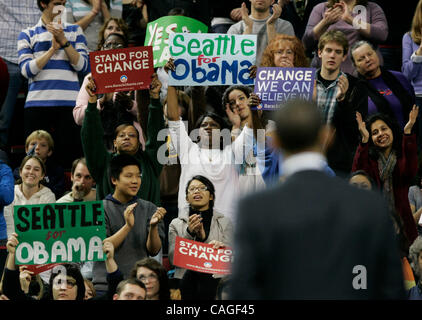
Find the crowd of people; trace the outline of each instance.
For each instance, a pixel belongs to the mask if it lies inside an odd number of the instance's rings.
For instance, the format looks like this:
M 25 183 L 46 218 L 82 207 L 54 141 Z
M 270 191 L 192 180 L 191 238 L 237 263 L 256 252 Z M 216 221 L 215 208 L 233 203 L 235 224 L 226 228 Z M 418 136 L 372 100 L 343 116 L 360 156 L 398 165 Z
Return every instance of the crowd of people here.
M 122 0 L 1 0 L 0 5 L 0 81 L 4 90 L 0 92 L 0 243 L 1 300 L 206 300 L 223 299 L 236 277 L 198 272 L 173 265 L 176 237 L 212 244 L 215 249 L 235 246 L 234 234 L 243 217 L 238 203 L 244 198 L 284 182 L 293 169 L 282 150 L 295 150 L 301 145 L 283 145 L 278 138 L 280 124 L 274 117 L 274 112 L 257 108 L 262 103 L 253 86 L 175 86 L 167 84 L 168 74 L 175 69 L 173 57 L 153 74 L 149 88 L 132 92 L 111 92 L 97 95 L 95 78 L 90 71 L 89 52 L 143 46 L 149 22 L 167 15 L 189 16 L 207 25 L 210 33 L 257 34 L 257 59 L 248 72 L 253 80 L 259 67 L 298 68 L 316 68 L 313 101 L 327 129 L 320 145 L 321 156 L 313 158 L 314 163 L 327 177 L 345 180 L 353 187 L 379 193 L 384 199 L 404 270 L 410 270 L 403 285 L 410 299 L 422 299 L 422 164 L 419 159 L 422 151 L 422 40 L 422 0 L 406 3 L 412 16 L 403 16 L 400 52 L 391 44 L 392 22 L 388 20 L 391 12 L 382 1 L 352 0 L 321 0 L 177 1 L 178 7 L 172 7 L 174 1 Z M 106 261 L 66 263 L 36 275 L 14 262 L 19 239 L 14 223 L 14 206 L 53 203 L 80 202 L 102 200 L 107 232 L 103 245 Z M 21 164 L 15 168 L 8 165 L 10 130 L 18 94 L 22 90 L 25 94 L 24 117 L 20 124 L 25 137 Z M 263 207 L 254 213 L 258 216 L 267 209 Z M 66 180 L 66 171 L 70 176 L 70 187 Z M 55 28 L 59 16 L 61 27 Z M 301 202 L 300 191 L 295 201 Z M 271 214 L 283 215 L 282 210 Z

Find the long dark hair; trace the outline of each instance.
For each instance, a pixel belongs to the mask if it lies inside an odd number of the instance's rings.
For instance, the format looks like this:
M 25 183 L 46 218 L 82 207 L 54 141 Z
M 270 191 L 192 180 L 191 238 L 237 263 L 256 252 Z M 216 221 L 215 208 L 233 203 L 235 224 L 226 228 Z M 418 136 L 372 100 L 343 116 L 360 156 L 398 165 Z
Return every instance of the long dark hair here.
M 375 121 L 380 120 L 386 123 L 386 124 L 391 130 L 393 134 L 393 143 L 392 148 L 396 153 L 397 158 L 401 156 L 402 138 L 402 133 L 396 119 L 382 113 L 376 113 L 369 116 L 368 117 L 365 122 L 366 124 L 366 128 L 369 133 L 369 141 L 368 139 L 369 147 L 369 154 L 372 159 L 378 159 L 379 155 L 379 150 L 374 144 L 372 140 L 371 127 Z
M 209 179 L 204 176 L 200 175 L 196 175 L 190 179 L 186 185 L 185 192 L 186 197 L 188 194 L 188 189 L 190 185 L 193 180 L 197 180 L 204 184 L 207 188 L 207 189 L 213 197 L 213 199 L 209 201 L 209 207 L 212 211 L 213 209 L 213 208 L 215 200 L 215 188 L 213 184 Z

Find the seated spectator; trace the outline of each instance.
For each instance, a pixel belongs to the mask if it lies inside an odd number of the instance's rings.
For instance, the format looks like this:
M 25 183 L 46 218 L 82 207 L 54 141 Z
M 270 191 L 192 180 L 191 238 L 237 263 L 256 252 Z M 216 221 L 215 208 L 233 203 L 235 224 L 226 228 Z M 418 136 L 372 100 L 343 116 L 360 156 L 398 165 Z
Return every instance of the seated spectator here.
M 55 147 L 54 141 L 51 135 L 47 131 L 41 130 L 36 130 L 29 135 L 26 139 L 25 148 L 26 155 L 36 155 L 45 163 L 46 171 L 43 183 L 47 187 L 55 194 L 56 199 L 61 197 L 65 190 L 65 177 L 64 170 L 54 159 L 53 154 Z M 14 177 L 17 181 L 20 177 L 19 168 L 14 169 Z
M 136 278 L 145 284 L 147 292 L 146 296 L 146 300 L 170 300 L 170 291 L 167 273 L 166 269 L 156 260 L 152 258 L 145 258 L 136 262 L 136 263 L 130 274 L 130 277 Z
M 160 196 L 159 177 L 162 169 L 162 165 L 157 159 L 157 153 L 162 143 L 157 139 L 157 135 L 164 126 L 163 108 L 159 100 L 159 95 L 161 84 L 155 76 L 151 84 L 149 92 L 151 100 L 149 107 L 147 134 L 148 138 L 144 152 L 140 147 L 139 139 L 140 133 L 133 125 L 133 123 L 124 123 L 119 125 L 115 130 L 114 139 L 113 143 L 115 152 L 112 153 L 108 152 L 103 142 L 103 128 L 101 124 L 101 116 L 97 106 L 97 97 L 95 93 L 95 84 L 94 79 L 90 78 L 86 88 L 89 96 L 88 106 L 86 110 L 81 132 L 81 137 L 88 168 L 97 185 L 97 199 L 104 199 L 114 189 L 109 177 L 109 171 L 110 161 L 116 154 L 125 153 L 134 156 L 141 165 L 142 177 L 142 186 L 138 191 L 138 196 L 143 199 L 152 202 L 158 206 L 160 203 Z
M 409 243 L 413 242 L 417 236 L 417 231 L 415 221 L 411 211 L 408 199 L 408 191 L 414 177 L 417 173 L 418 161 L 417 156 L 416 135 L 411 133 L 416 120 L 419 108 L 415 105 L 409 115 L 409 120 L 404 129 L 402 134 L 397 122 L 384 114 L 378 113 L 371 116 L 364 122 L 358 112 L 356 118 L 361 136 L 361 142 L 358 147 L 353 161 L 352 171 L 360 170 L 364 170 L 375 182 L 376 187 L 383 190 L 383 194 L 392 212 L 397 212 L 404 225 L 404 233 Z
M 128 278 L 130 279 L 122 280 L 119 284 L 117 288 L 116 292 L 113 297 L 113 300 L 146 300 L 146 288 L 144 284 L 139 280 L 135 278 Z
M 0 273 L 2 272 L 6 261 L 7 254 L 6 245 L 8 237 L 7 226 L 5 216 L 4 207 L 11 204 L 14 199 L 14 180 L 11 168 L 7 164 L 0 160 Z
M 198 175 L 190 179 L 187 183 L 184 191 L 186 199 L 189 204 L 188 210 L 178 212 L 180 216 L 172 221 L 169 228 L 169 260 L 173 264 L 176 237 L 178 236 L 186 239 L 198 241 L 214 245 L 215 249 L 221 248 L 231 244 L 233 229 L 233 225 L 230 219 L 226 217 L 217 211 L 214 206 L 217 195 L 213 183 L 204 176 Z M 194 299 L 205 300 L 214 300 L 216 293 L 216 289 L 221 275 L 215 274 L 213 275 L 180 268 L 176 266 L 174 277 L 180 280 L 179 284 L 181 292 L 182 300 L 190 300 Z
M 360 78 L 364 79 L 368 94 L 368 115 L 380 112 L 388 115 L 393 118 L 398 122 L 401 129 L 403 130 L 409 119 L 408 117 L 413 105 L 415 102 L 415 95 L 413 87 L 402 73 L 395 71 L 389 71 L 380 66 L 380 61 L 374 49 L 370 43 L 366 41 L 358 41 L 351 48 L 351 57 Z
M 166 212 L 163 208 L 157 208 L 153 203 L 141 199 L 137 197 L 138 191 L 141 186 L 141 167 L 136 158 L 127 154 L 120 154 L 112 158 L 110 162 L 110 175 L 111 181 L 115 187 L 114 192 L 106 197 L 103 202 L 107 233 L 107 241 L 111 242 L 116 251 L 115 256 L 116 263 L 118 264 L 123 276 L 128 277 L 132 268 L 136 261 L 148 256 L 154 256 L 158 254 L 165 239 L 163 218 Z M 97 291 L 105 291 L 107 286 L 106 275 L 106 266 L 104 262 L 100 261 L 95 261 L 93 269 L 93 283 Z
M 95 51 L 99 38 L 98 32 L 105 21 L 107 21 L 112 17 L 121 18 L 123 9 L 121 0 L 108 0 L 110 1 L 100 0 L 87 1 L 81 0 L 68 0 L 66 3 L 67 22 L 79 25 L 82 29 L 86 37 L 87 44 L 89 51 Z
M 8 238 L 14 231 L 14 206 L 17 205 L 42 204 L 47 203 L 53 203 L 56 201 L 54 193 L 47 187 L 42 184 L 42 180 L 44 179 L 46 170 L 44 162 L 38 157 L 34 155 L 30 155 L 25 157 L 21 163 L 19 170 L 20 178 L 14 188 L 14 199 L 11 204 L 4 208 L 4 214 L 6 221 Z
M 85 158 L 80 158 L 73 161 L 71 171 L 72 190 L 64 196 L 57 200 L 57 203 L 71 202 L 78 201 L 96 201 L 96 191 L 94 187 L 95 182 L 89 172 L 87 167 Z
M 113 151 L 113 147 L 114 131 L 117 126 L 122 123 L 133 123 L 133 125 L 140 133 L 139 140 L 144 150 L 145 145 L 141 125 L 137 122 L 138 110 L 136 100 L 131 99 L 127 92 L 112 92 L 103 94 L 101 98 L 97 100 L 97 107 L 100 112 L 101 120 L 104 131 L 103 141 L 109 151 Z M 90 72 L 84 79 L 83 83 L 79 92 L 73 112 L 74 120 L 78 125 L 82 125 L 90 96 L 87 91 L 86 87 L 92 76 Z M 101 50 L 108 50 L 128 47 L 127 46 L 127 39 L 119 33 L 112 33 L 107 37 Z
M 419 1 L 415 10 L 412 23 L 411 30 L 403 35 L 402 42 L 402 60 L 401 71 L 412 85 L 414 89 L 416 97 L 416 104 L 420 107 L 422 107 L 422 74 L 420 73 L 422 66 L 422 32 L 421 28 L 422 24 L 422 1 Z M 419 150 L 422 150 L 422 117 L 418 117 L 418 131 L 417 133 Z
M 273 5 L 274 0 L 265 0 L 261 1 L 255 0 L 250 0 L 251 4 L 251 14 L 249 15 L 245 3 L 242 3 L 242 20 L 231 26 L 227 32 L 227 34 L 257 34 L 257 49 L 256 60 L 257 62 L 261 61 L 261 57 L 264 50 L 270 41 L 278 34 L 285 34 L 293 36 L 295 35 L 293 27 L 291 23 L 285 20 L 279 19 L 282 10 L 279 3 Z M 270 12 L 270 8 L 272 4 L 272 14 Z
M 351 173 L 349 179 L 349 184 L 350 184 L 357 187 L 358 188 L 366 190 L 372 190 L 374 186 L 374 182 L 372 178 L 363 170 L 358 170 Z
M 365 39 L 374 44 L 381 43 L 386 40 L 388 33 L 388 24 L 384 13 L 381 7 L 376 3 L 366 0 L 346 0 L 340 1 L 334 0 L 330 0 L 314 6 L 311 13 L 302 39 L 307 51 L 317 50 L 317 44 L 321 35 L 329 30 L 337 30 L 343 32 L 347 37 L 350 47 L 357 41 Z M 350 74 L 356 75 L 350 54 L 341 65 L 341 70 Z M 363 6 L 366 8 L 365 15 L 362 15 L 361 19 L 357 18 L 358 13 L 353 9 L 357 6 Z M 311 64 L 312 67 L 320 68 L 321 62 L 319 57 L 315 54 Z M 382 56 L 378 49 L 376 53 L 382 61 Z M 355 18 L 361 23 L 357 27 L 355 24 Z
M 410 247 L 409 250 L 410 265 L 411 265 L 415 278 L 416 282 L 416 286 L 412 287 L 407 293 L 408 300 L 422 300 L 422 257 L 421 253 L 422 249 L 422 237 L 418 236 L 414 241 Z
M 85 295 L 84 300 L 88 300 L 91 299 L 96 298 L 96 292 L 93 284 L 90 280 L 86 279 L 84 280 L 85 288 Z
M 47 300 L 76 300 L 80 301 L 84 299 L 85 295 L 85 289 L 84 280 L 77 265 L 69 263 L 65 263 L 53 268 L 48 284 L 48 292 L 45 293 Z M 20 285 L 19 274 L 20 273 L 15 264 L 15 253 L 18 242 L 18 237 L 16 233 L 12 234 L 7 243 L 7 249 L 9 253 L 3 281 L 3 293 L 11 300 L 35 300 L 32 296 L 25 294 Z

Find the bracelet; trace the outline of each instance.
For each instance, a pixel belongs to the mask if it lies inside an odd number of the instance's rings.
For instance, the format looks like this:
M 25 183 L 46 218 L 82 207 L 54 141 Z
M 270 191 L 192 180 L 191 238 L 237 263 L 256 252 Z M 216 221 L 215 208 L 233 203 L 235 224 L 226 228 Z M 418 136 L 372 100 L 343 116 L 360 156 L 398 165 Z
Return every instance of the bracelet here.
M 71 45 L 69 41 L 68 41 L 63 45 L 62 44 L 61 48 L 66 48 L 70 46 Z

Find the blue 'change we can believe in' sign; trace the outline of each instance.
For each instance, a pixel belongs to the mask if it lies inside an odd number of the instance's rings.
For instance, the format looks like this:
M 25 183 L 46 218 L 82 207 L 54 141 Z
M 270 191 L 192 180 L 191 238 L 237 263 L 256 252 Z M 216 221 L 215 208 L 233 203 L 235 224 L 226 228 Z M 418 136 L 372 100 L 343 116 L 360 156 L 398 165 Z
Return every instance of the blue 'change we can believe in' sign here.
M 256 108 L 264 110 L 273 110 L 278 108 L 278 106 L 292 99 L 297 99 L 312 100 L 314 87 L 316 69 L 312 68 L 296 68 L 274 67 L 259 67 L 257 71 L 255 82 L 254 92 L 261 98 L 261 104 Z

